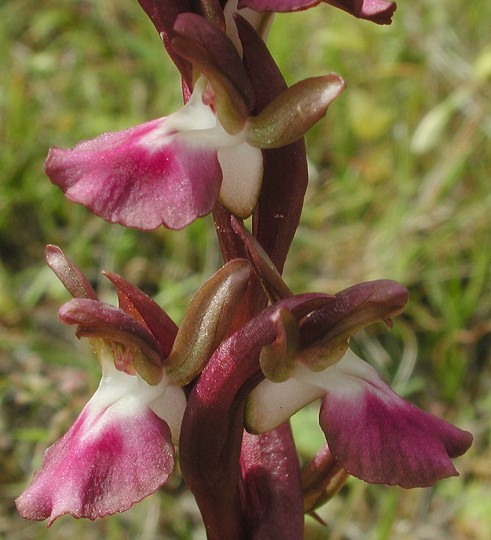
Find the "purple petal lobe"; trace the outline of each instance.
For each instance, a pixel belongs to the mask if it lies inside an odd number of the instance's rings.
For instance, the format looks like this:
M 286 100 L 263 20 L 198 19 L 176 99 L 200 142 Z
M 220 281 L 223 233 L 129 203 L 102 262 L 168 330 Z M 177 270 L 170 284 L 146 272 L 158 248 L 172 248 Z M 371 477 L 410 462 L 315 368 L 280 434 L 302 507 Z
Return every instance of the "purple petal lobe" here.
M 378 24 L 391 24 L 393 15 L 396 9 L 396 5 L 395 2 L 388 2 L 384 0 L 324 0 L 329 4 L 345 11 L 359 18 L 369 20 Z
M 208 144 L 188 137 L 184 140 L 166 126 L 167 119 L 159 119 L 119 132 L 106 133 L 92 140 L 84 141 L 69 150 L 54 148 L 50 150 L 46 164 L 46 172 L 52 182 L 60 187 L 70 200 L 84 205 L 98 215 L 111 222 L 145 230 L 155 229 L 162 224 L 171 229 L 183 228 L 197 218 L 210 212 L 218 196 L 221 180 L 221 173 L 215 149 Z
M 384 0 L 324 0 L 324 2 L 345 11 L 358 18 L 369 20 L 378 24 L 390 24 L 392 16 L 396 9 L 396 2 L 388 2 Z M 312 7 L 320 3 L 322 0 L 239 0 L 239 8 L 248 7 L 258 11 L 287 12 L 302 10 Z
M 464 454 L 472 443 L 472 435 L 408 403 L 390 389 L 381 379 L 373 368 L 349 352 L 344 359 L 324 372 L 324 386 L 327 391 L 320 413 L 320 423 L 332 453 L 347 472 L 370 483 L 396 484 L 406 488 L 431 486 L 440 479 L 458 474 L 450 459 Z M 319 379 L 319 373 L 312 375 L 313 382 Z
M 142 381 L 133 376 L 123 374 L 112 368 L 110 375 L 103 379 L 98 390 L 69 431 L 46 451 L 41 467 L 28 488 L 15 502 L 22 517 L 33 520 L 43 520 L 49 517 L 49 526 L 60 516 L 67 513 L 77 518 L 84 517 L 91 519 L 127 510 L 134 504 L 155 491 L 166 482 L 173 468 L 174 450 L 168 425 L 152 412 L 146 403 L 158 393 L 154 388 L 148 392 L 146 386 L 141 390 Z

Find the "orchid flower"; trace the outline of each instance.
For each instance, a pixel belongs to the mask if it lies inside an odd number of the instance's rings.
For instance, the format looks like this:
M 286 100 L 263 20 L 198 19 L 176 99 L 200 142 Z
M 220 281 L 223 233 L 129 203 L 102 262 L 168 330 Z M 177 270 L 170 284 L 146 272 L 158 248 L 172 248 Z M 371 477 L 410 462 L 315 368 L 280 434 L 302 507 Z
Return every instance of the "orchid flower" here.
M 430 486 L 440 479 L 458 474 L 450 459 L 462 455 L 471 445 L 472 435 L 408 403 L 390 389 L 373 368 L 348 349 L 348 340 L 356 331 L 377 320 L 384 320 L 391 325 L 390 318 L 401 312 L 407 300 L 407 291 L 398 284 L 388 281 L 376 281 L 357 285 L 337 294 L 335 300 L 308 318 L 299 327 L 287 311 L 278 311 L 276 315 L 277 337 L 272 345 L 262 350 L 261 365 L 266 378 L 249 395 L 246 407 L 246 423 L 249 430 L 255 433 L 267 431 L 279 425 L 305 405 L 321 398 L 320 423 L 332 455 L 348 473 L 371 483 L 396 484 L 406 488 Z
M 62 514 L 93 519 L 126 510 L 167 482 L 174 465 L 174 447 L 178 442 L 182 417 L 186 406 L 186 398 L 182 386 L 196 376 L 227 329 L 227 322 L 234 311 L 247 282 L 249 270 L 246 261 L 235 261 L 223 267 L 198 291 L 180 328 L 145 294 L 116 274 L 105 273 L 117 288 L 120 309 L 99 301 L 95 292 L 78 268 L 56 246 L 48 246 L 46 252 L 48 264 L 75 298 L 60 308 L 59 314 L 61 322 L 78 325 L 77 336 L 88 337 L 102 368 L 102 377 L 99 387 L 69 431 L 46 451 L 41 467 L 28 488 L 15 502 L 22 517 L 37 520 L 49 519 L 49 525 Z M 208 330 L 199 334 L 199 326 Z
M 49 519 L 49 526 L 61 515 L 68 513 L 77 518 L 84 517 L 93 519 L 129 509 L 132 505 L 155 491 L 168 480 L 174 464 L 174 449 L 168 424 L 153 412 L 150 404 L 165 393 L 167 381 L 163 380 L 158 386 L 150 386 L 137 375 L 129 375 L 116 369 L 114 365 L 114 352 L 102 342 L 97 350 L 102 369 L 102 379 L 98 389 L 68 432 L 46 451 L 39 471 L 35 476 L 30 486 L 15 502 L 22 517 L 35 520 Z M 185 400 L 183 395 L 179 407 L 183 408 Z
M 183 390 L 171 382 L 163 370 L 162 358 L 168 355 L 178 329 L 171 320 L 150 298 L 115 274 L 106 274 L 117 287 L 120 304 L 119 309 L 100 302 L 94 290 L 78 268 L 56 246 L 47 246 L 46 261 L 74 298 L 60 309 L 60 319 L 65 323 L 78 325 L 77 336 L 87 336 L 102 368 L 102 377 L 99 387 L 68 432 L 46 451 L 39 471 L 28 488 L 16 501 L 19 512 L 25 518 L 39 520 L 49 518 L 49 526 L 61 515 L 68 513 L 78 518 L 83 517 L 93 519 L 125 510 L 166 483 L 174 465 L 174 440 L 178 440 L 180 423 L 186 402 Z
M 380 24 L 390 24 L 392 16 L 396 8 L 395 2 L 390 2 L 383 0 L 239 0 L 239 8 L 247 7 L 260 12 L 288 12 L 302 10 L 315 6 L 322 2 L 329 4 L 342 10 L 358 18 L 368 20 Z
M 183 228 L 194 220 L 211 212 L 217 200 L 234 215 L 244 218 L 251 215 L 258 200 L 264 169 L 262 150 L 282 147 L 299 139 L 326 111 L 328 106 L 345 85 L 336 74 L 304 80 L 286 90 L 259 113 L 252 115 L 255 101 L 253 86 L 238 51 L 226 34 L 198 14 L 186 13 L 176 17 L 174 26 L 173 51 L 191 64 L 196 75 L 190 99 L 183 108 L 167 117 L 154 120 L 123 131 L 107 133 L 89 141 L 83 141 L 70 150 L 51 148 L 46 163 L 46 172 L 52 182 L 60 187 L 69 199 L 82 204 L 109 221 L 141 229 L 155 229 L 161 225 L 173 229 Z

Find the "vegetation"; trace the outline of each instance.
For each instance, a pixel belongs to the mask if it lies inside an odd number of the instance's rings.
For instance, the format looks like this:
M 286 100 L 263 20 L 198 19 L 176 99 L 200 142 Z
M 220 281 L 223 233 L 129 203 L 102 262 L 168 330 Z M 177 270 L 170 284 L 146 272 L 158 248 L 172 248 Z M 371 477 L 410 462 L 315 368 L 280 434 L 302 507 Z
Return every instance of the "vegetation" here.
M 483 540 L 491 537 L 491 352 L 491 197 L 490 30 L 485 0 L 465 4 L 456 0 L 400 2 L 392 27 L 381 27 L 358 21 L 325 5 L 301 14 L 276 16 L 270 40 L 272 52 L 291 84 L 303 77 L 335 71 L 346 79 L 347 89 L 308 136 L 311 176 L 307 204 L 286 270 L 286 281 L 295 292 L 310 290 L 333 292 L 359 281 L 383 277 L 395 279 L 410 288 L 410 304 L 391 332 L 380 326 L 357 338 L 355 346 L 409 400 L 474 433 L 476 443 L 468 454 L 455 462 L 462 476 L 421 491 L 367 485 L 353 478 L 319 514 L 328 528 L 307 517 L 306 539 L 470 539 Z M 43 174 L 43 163 L 49 146 L 69 146 L 108 130 L 122 129 L 171 112 L 180 106 L 179 74 L 162 50 L 160 40 L 135 0 L 3 0 L 0 9 L 0 141 L 0 535 L 14 540 L 75 537 L 84 539 L 200 539 L 204 534 L 196 507 L 178 474 L 162 491 L 126 512 L 94 523 L 63 517 L 48 531 L 43 523 L 27 523 L 16 515 L 13 501 L 39 464 L 42 451 L 67 429 L 97 385 L 99 369 L 90 351 L 56 320 L 57 309 L 69 296 L 44 264 L 44 244 L 57 243 L 85 271 L 105 300 L 115 300 L 99 271 L 103 268 L 117 272 L 150 293 L 178 322 L 192 293 L 216 268 L 220 260 L 209 217 L 178 233 L 160 229 L 149 235 L 109 224 L 66 200 Z M 308 410 L 294 420 L 301 454 L 307 459 L 324 439 Z

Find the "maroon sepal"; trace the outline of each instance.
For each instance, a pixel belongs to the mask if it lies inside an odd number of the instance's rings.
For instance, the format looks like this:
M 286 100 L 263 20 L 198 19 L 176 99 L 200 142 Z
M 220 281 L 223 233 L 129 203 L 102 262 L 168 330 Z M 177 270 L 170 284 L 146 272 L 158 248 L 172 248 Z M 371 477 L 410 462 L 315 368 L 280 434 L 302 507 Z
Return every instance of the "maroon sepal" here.
M 157 304 L 148 296 L 139 289 L 117 274 L 110 272 L 103 272 L 103 274 L 116 286 L 120 308 L 148 329 L 159 344 L 163 358 L 166 358 L 170 353 L 178 330 L 177 326 L 162 308 Z
M 282 148 L 263 151 L 264 161 L 264 174 L 260 197 L 253 218 L 253 233 L 273 262 L 280 273 L 281 273 L 292 240 L 298 226 L 308 179 L 306 154 L 304 141 L 302 139 Z M 256 100 L 255 114 L 261 110 L 287 87 L 282 75 L 270 54 L 264 42 L 252 27 L 240 16 L 236 20 L 244 52 L 243 61 L 254 89 Z
M 198 15 L 187 13 L 178 16 L 174 28 L 177 35 L 172 41 L 172 45 L 175 50 L 208 78 L 217 96 L 215 103 L 216 111 L 222 125 L 228 130 L 229 117 L 233 115 L 238 126 L 234 131 L 238 131 L 242 128 L 247 117 L 254 106 L 254 92 L 237 50 L 226 34 Z
M 97 295 L 87 279 L 77 266 L 70 260 L 58 246 L 52 245 L 47 245 L 45 249 L 45 257 L 48 265 L 71 295 L 75 298 L 85 298 L 94 300 L 98 300 Z
M 259 355 L 262 348 L 276 338 L 276 328 L 270 317 L 280 306 L 287 307 L 298 320 L 331 301 L 331 297 L 317 294 L 306 294 L 289 298 L 264 310 L 247 324 L 223 342 L 210 359 L 190 395 L 182 425 L 180 442 L 181 456 L 181 467 L 188 486 L 195 496 L 206 526 L 209 540 L 215 539 L 232 538 L 239 540 L 246 537 L 248 532 L 240 499 L 239 478 L 239 459 L 243 428 L 243 411 L 246 394 L 263 378 L 259 365 Z
M 326 443 L 315 455 L 305 467 L 302 472 L 302 486 L 304 501 L 304 513 L 311 513 L 331 499 L 341 488 L 345 483 L 349 477 L 349 475 L 331 453 Z M 314 513 L 313 518 L 318 519 Z
M 192 91 L 192 67 L 190 63 L 175 52 L 171 45 L 171 41 L 176 34 L 174 30 L 175 20 L 180 13 L 195 12 L 194 7 L 196 3 L 191 0 L 138 0 L 140 5 L 154 25 L 170 57 L 173 61 L 181 74 L 183 85 L 183 91 L 186 102 Z
M 303 537 L 303 509 L 301 485 L 298 459 L 289 424 L 285 423 L 276 429 L 260 435 L 254 435 L 244 432 L 240 461 L 244 487 L 243 494 L 243 505 L 245 509 L 248 527 L 251 531 L 251 538 L 259 540 L 277 538 L 284 540 L 297 540 Z

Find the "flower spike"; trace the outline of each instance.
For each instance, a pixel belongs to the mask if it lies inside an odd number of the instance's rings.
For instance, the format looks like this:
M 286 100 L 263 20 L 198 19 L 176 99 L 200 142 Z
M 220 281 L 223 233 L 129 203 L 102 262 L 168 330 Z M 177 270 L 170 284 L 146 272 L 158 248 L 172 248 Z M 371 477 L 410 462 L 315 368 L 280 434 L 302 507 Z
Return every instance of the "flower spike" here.
M 380 24 L 389 24 L 397 5 L 391 0 L 139 0 L 181 75 L 184 105 L 168 116 L 78 143 L 72 149 L 51 148 L 44 167 L 47 175 L 68 197 L 110 222 L 148 231 L 163 226 L 177 231 L 212 212 L 224 264 L 194 295 L 179 327 L 152 299 L 116 273 L 103 272 L 117 290 L 118 307 L 101 302 L 86 276 L 55 246 L 46 246 L 46 261 L 73 298 L 59 309 L 60 322 L 76 326 L 76 336 L 88 338 L 102 371 L 99 387 L 66 434 L 45 451 L 40 470 L 16 503 L 21 517 L 48 521 L 48 527 L 62 514 L 94 519 L 125 510 L 166 484 L 173 470 L 178 444 L 181 474 L 199 506 L 209 540 L 279 538 L 297 540 L 304 534 L 304 512 L 315 516 L 315 509 L 335 494 L 351 474 L 370 483 L 384 483 L 408 488 L 430 486 L 439 479 L 458 474 L 452 460 L 466 452 L 472 442 L 472 435 L 406 402 L 383 381 L 374 368 L 350 351 L 350 338 L 374 322 L 384 322 L 389 329 L 408 301 L 408 290 L 393 281 L 380 280 L 357 284 L 333 295 L 316 293 L 293 294 L 281 275 L 301 215 L 308 179 L 304 134 L 326 114 L 331 102 L 344 90 L 344 82 L 336 73 L 308 78 L 288 87 L 265 42 L 275 12 L 292 12 L 327 3 L 354 16 Z M 301 474 L 289 419 L 300 408 L 319 399 L 319 423 L 327 441 Z

